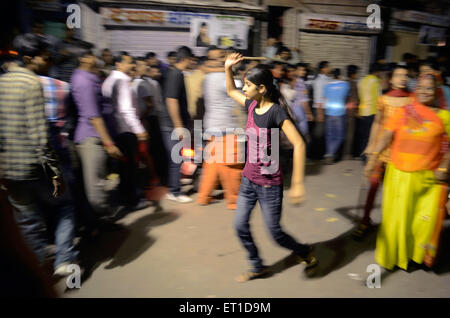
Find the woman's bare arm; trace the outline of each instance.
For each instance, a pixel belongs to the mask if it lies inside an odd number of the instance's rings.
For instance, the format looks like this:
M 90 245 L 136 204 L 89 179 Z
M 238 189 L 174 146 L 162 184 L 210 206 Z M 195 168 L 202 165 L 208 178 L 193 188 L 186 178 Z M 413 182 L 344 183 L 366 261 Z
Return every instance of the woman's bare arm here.
M 282 123 L 281 127 L 283 131 L 286 135 L 288 139 L 294 147 L 293 156 L 293 165 L 291 181 L 291 187 L 290 194 L 291 202 L 295 204 L 301 203 L 304 199 L 305 195 L 304 182 L 305 164 L 306 148 L 305 143 L 294 124 L 290 120 L 286 120 Z
M 246 97 L 236 88 L 234 81 L 232 69 L 232 66 L 238 64 L 243 59 L 241 55 L 236 53 L 233 53 L 227 57 L 225 64 L 226 82 L 227 94 L 241 106 L 245 106 Z

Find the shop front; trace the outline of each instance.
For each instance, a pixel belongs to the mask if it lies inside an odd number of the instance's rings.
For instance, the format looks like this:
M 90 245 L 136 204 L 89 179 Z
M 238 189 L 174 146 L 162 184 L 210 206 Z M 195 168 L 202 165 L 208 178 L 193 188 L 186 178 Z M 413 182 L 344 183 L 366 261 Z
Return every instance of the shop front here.
M 367 74 L 370 63 L 374 60 L 377 36 L 382 30 L 382 28 L 375 29 L 368 27 L 366 17 L 305 13 L 300 13 L 298 21 L 299 39 L 299 46 L 302 61 L 316 66 L 321 61 L 329 61 L 333 68 L 340 68 L 343 74 L 347 65 L 352 64 L 359 66 L 362 74 Z
M 161 60 L 165 60 L 168 52 L 173 51 L 178 47 L 184 45 L 190 47 L 197 56 L 205 56 L 208 45 L 214 45 L 224 48 L 232 47 L 245 53 L 252 54 L 255 49 L 253 39 L 257 30 L 257 16 L 265 11 L 260 7 L 251 7 L 247 10 L 232 10 L 228 7 L 219 9 L 220 3 L 216 1 L 216 7 L 205 8 L 192 6 L 176 6 L 161 1 L 161 6 L 150 5 L 146 6 L 144 1 L 136 7 L 122 3 L 98 1 L 96 10 L 85 5 L 84 8 L 87 24 L 84 25 L 84 40 L 95 43 L 98 50 L 108 46 L 114 54 L 122 51 L 126 51 L 135 56 L 143 56 L 148 52 L 155 52 Z

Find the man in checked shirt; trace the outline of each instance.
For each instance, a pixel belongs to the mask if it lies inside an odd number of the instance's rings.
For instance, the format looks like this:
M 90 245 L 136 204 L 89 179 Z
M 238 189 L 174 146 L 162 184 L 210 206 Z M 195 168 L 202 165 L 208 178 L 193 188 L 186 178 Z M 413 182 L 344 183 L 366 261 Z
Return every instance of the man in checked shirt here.
M 14 43 L 25 66 L 21 68 L 18 63 L 10 63 L 8 67 L 8 73 L 0 77 L 0 178 L 2 186 L 8 190 L 10 203 L 14 208 L 15 219 L 29 247 L 34 251 L 42 265 L 44 265 L 48 243 L 47 238 L 46 216 L 51 216 L 56 222 L 55 236 L 56 254 L 54 265 L 54 275 L 68 275 L 67 266 L 77 262 L 77 253 L 74 247 L 74 209 L 69 192 L 65 192 L 65 185 L 57 157 L 51 144 L 45 112 L 45 101 L 40 80 L 35 73 L 41 71 L 48 63 L 49 54 L 46 43 L 30 33 L 17 38 Z

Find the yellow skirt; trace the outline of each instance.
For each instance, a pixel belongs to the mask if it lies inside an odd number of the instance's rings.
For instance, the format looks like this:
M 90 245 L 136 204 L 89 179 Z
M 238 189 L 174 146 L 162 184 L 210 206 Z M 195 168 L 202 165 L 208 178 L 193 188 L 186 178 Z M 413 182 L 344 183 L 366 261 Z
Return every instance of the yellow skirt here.
M 438 242 L 434 239 L 440 230 L 437 226 L 442 215 L 442 196 L 446 194 L 447 186 L 437 183 L 432 171 L 405 172 L 397 169 L 390 162 L 387 166 L 384 182 L 382 208 L 382 221 L 377 238 L 375 256 L 377 263 L 390 270 L 397 266 L 406 271 L 410 260 L 419 264 L 423 263 L 426 255 L 432 253 L 434 258 Z

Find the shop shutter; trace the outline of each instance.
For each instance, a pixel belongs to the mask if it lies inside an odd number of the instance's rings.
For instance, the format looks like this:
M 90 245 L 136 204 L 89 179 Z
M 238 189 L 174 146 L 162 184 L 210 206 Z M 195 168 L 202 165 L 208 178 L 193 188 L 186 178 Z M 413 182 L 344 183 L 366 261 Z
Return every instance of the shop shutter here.
M 166 61 L 166 56 L 169 51 L 174 51 L 177 47 L 185 45 L 190 47 L 189 32 L 160 31 L 142 30 L 108 30 L 110 47 L 111 51 L 115 54 L 121 51 L 126 51 L 135 57 L 143 56 L 148 52 L 155 52 L 160 60 Z M 204 55 L 205 48 L 193 48 L 191 47 L 194 53 L 199 56 Z
M 305 63 L 309 63 L 316 67 L 320 61 L 329 61 L 332 68 L 341 68 L 341 74 L 346 75 L 346 69 L 347 65 L 352 64 L 356 65 L 360 67 L 360 75 L 364 75 L 368 73 L 370 57 L 370 37 L 364 36 L 356 36 L 318 33 L 300 32 L 299 48 L 301 52 L 301 61 Z

